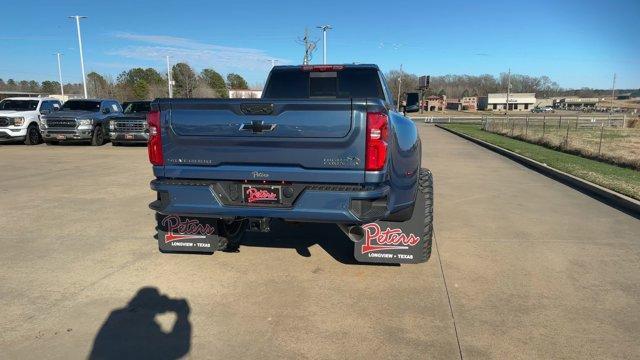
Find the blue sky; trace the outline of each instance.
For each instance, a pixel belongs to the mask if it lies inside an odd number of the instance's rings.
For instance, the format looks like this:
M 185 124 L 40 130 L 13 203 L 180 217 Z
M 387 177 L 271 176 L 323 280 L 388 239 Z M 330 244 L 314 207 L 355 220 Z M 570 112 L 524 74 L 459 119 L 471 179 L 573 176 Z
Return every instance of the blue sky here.
M 280 2 L 245 0 L 241 1 L 70 1 L 5 1 L 2 28 L 0 35 L 0 78 L 57 80 L 56 51 L 63 52 L 63 74 L 65 82 L 79 82 L 81 78 L 75 24 L 68 16 L 77 14 L 89 16 L 82 23 L 86 70 L 115 76 L 123 70 L 133 67 L 152 67 L 165 71 L 164 55 L 172 55 L 172 61 L 188 61 L 197 71 L 209 66 L 222 73 L 236 72 L 246 77 L 250 84 L 263 82 L 270 67 L 268 59 L 277 58 L 280 64 L 300 64 L 304 48 L 295 41 L 308 26 L 313 38 L 321 38 L 316 25 L 331 24 L 334 28 L 328 34 L 328 59 L 330 63 L 376 63 L 385 71 L 396 68 L 402 63 L 406 70 L 418 74 L 498 74 L 511 68 L 512 72 L 536 76 L 547 75 L 566 88 L 594 87 L 610 89 L 613 73 L 617 73 L 617 88 L 640 88 L 640 1 L 545 1 L 364 1 Z M 321 40 L 313 62 L 320 63 L 322 58 Z

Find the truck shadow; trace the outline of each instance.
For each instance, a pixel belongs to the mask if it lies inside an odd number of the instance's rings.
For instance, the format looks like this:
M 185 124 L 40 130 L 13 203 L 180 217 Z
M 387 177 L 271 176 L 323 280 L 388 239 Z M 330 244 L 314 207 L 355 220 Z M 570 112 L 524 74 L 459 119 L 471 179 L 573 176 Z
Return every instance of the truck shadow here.
M 153 287 L 142 287 L 125 307 L 115 309 L 111 312 L 99 330 L 94 340 L 89 359 L 179 359 L 189 353 L 191 342 L 191 324 L 188 317 L 190 310 L 188 303 L 185 299 L 173 299 L 159 293 L 158 289 Z M 165 332 L 156 320 L 156 316 L 167 313 L 176 313 L 175 321 L 171 330 Z
M 288 223 L 274 219 L 271 223 L 271 231 L 267 233 L 251 232 L 247 232 L 244 236 L 241 243 L 240 252 L 243 246 L 295 249 L 298 254 L 304 257 L 311 257 L 309 247 L 318 245 L 338 262 L 351 265 L 388 266 L 400 266 L 397 264 L 385 264 L 363 263 L 357 261 L 354 256 L 354 244 L 335 224 L 295 223 Z

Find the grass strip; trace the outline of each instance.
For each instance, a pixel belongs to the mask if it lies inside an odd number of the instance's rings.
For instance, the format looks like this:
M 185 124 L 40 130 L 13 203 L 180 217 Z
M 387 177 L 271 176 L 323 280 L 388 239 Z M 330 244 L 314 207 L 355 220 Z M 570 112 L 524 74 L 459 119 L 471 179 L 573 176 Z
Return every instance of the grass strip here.
M 442 124 L 446 127 L 511 151 L 547 165 L 551 167 L 636 199 L 640 200 L 640 171 L 616 166 L 551 149 L 482 130 L 480 125 L 470 124 Z

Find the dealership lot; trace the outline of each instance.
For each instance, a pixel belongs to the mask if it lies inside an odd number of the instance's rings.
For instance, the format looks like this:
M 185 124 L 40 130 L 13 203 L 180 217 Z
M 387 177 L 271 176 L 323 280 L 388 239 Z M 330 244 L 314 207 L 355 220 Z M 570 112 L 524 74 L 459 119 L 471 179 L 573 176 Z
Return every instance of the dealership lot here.
M 7 358 L 83 358 L 93 350 L 114 351 L 125 342 L 144 345 L 143 356 L 168 349 L 195 358 L 458 358 L 617 358 L 640 358 L 640 221 L 511 161 L 439 129 L 421 124 L 423 163 L 435 176 L 437 249 L 428 264 L 396 266 L 353 265 L 352 246 L 334 225 L 278 225 L 272 234 L 251 234 L 238 253 L 217 253 L 212 256 L 159 254 L 155 241 L 153 212 L 146 206 L 155 198 L 148 185 L 152 177 L 144 147 L 36 146 L 0 145 L 0 262 L 0 300 L 4 306 L 0 318 L 0 347 Z M 142 288 L 153 288 L 172 299 L 184 299 L 190 308 L 146 317 L 147 303 L 130 306 L 123 312 L 112 313 L 116 321 L 104 322 L 113 311 L 125 307 Z M 187 324 L 168 336 L 155 330 L 154 322 L 166 331 L 183 316 Z

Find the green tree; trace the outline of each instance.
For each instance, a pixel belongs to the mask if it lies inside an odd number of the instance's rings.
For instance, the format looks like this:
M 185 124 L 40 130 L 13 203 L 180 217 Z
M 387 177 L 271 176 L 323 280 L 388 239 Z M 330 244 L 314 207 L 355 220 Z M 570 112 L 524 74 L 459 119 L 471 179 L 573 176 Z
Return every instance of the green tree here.
M 111 96 L 111 92 L 110 85 L 105 78 L 101 75 L 95 72 L 90 72 L 87 76 L 87 89 L 90 96 L 98 98 L 102 98 Z
M 201 73 L 200 77 L 206 84 L 209 87 L 215 91 L 219 97 L 224 98 L 228 98 L 228 91 L 227 87 L 223 78 L 219 73 L 212 69 L 204 69 Z
M 40 92 L 41 90 L 41 88 L 39 82 L 32 80 L 28 82 L 28 90 L 32 92 Z
M 56 94 L 60 93 L 60 86 L 59 82 L 46 80 L 42 82 L 41 87 L 41 91 L 46 94 Z
M 445 89 L 440 89 L 439 93 L 438 91 L 438 96 L 446 96 L 446 92 Z
M 469 95 L 469 90 L 467 89 L 465 89 L 462 93 L 461 97 L 468 97 Z
M 243 77 L 239 75 L 234 73 L 231 73 L 227 75 L 227 83 L 230 89 L 237 90 L 244 90 L 249 89 L 248 85 L 246 81 Z
M 139 79 L 134 83 L 132 89 L 131 87 L 132 93 L 135 99 L 146 99 L 149 92 L 149 86 L 147 82 L 141 79 Z
M 117 89 L 119 96 L 128 99 L 134 98 L 140 100 L 160 95 L 156 93 L 162 93 L 166 94 L 162 89 L 166 89 L 166 81 L 158 71 L 152 68 L 133 68 L 118 75 L 117 80 L 118 84 Z
M 7 90 L 11 91 L 12 90 L 16 90 L 17 86 L 17 85 L 14 79 L 8 79 L 6 85 Z
M 174 90 L 176 97 L 192 98 L 195 90 L 198 84 L 198 79 L 195 73 L 189 65 L 185 63 L 178 63 L 173 66 L 172 71 L 173 77 L 172 77 L 175 82 Z

